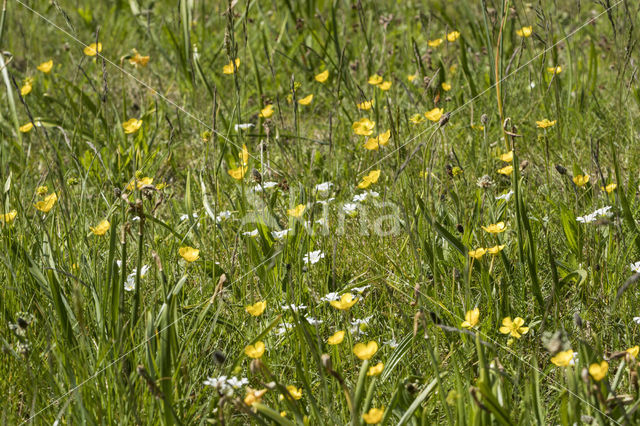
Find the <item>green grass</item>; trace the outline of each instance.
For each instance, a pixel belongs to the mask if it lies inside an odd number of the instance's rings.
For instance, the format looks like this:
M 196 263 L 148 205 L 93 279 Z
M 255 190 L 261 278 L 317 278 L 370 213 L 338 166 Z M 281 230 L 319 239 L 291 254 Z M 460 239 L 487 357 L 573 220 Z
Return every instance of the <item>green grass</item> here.
M 363 424 L 380 409 L 382 424 L 563 424 L 635 424 L 640 422 L 637 358 L 624 351 L 640 344 L 640 302 L 631 265 L 640 259 L 637 119 L 640 103 L 637 72 L 640 7 L 632 2 L 410 1 L 357 2 L 312 0 L 151 2 L 146 0 L 91 2 L 8 0 L 0 22 L 0 175 L 2 212 L 0 232 L 0 387 L 2 424 Z M 369 151 L 352 124 L 365 117 L 376 123 L 370 138 L 389 130 L 389 141 Z M 499 332 L 505 318 L 521 317 L 529 331 L 517 338 Z M 352 293 L 360 299 L 341 310 L 324 300 L 329 293 Z M 211 386 L 222 376 L 248 379 L 237 389 Z M 557 366 L 550 360 L 568 350 L 578 353 L 571 366 Z M 607 205 L 611 212 L 585 224 L 577 220 Z M 369 360 L 354 355 L 355 344 L 372 342 Z M 263 343 L 266 349 L 259 359 L 248 358 L 246 348 Z M 464 329 L 465 313 L 478 307 L 478 323 Z M 179 252 L 185 246 L 199 250 L 196 261 L 186 261 Z M 391 84 L 387 91 L 367 82 L 376 73 Z M 54 191 L 59 198 L 47 213 L 37 210 Z M 266 310 L 252 317 L 245 308 L 265 300 Z M 481 227 L 504 221 L 505 231 L 493 235 Z M 503 250 L 474 258 L 469 251 L 503 246 Z M 100 41 L 101 54 L 87 57 L 82 49 Z M 423 114 L 441 107 L 444 115 L 432 123 Z M 357 185 L 380 170 L 379 178 L 364 190 Z M 102 236 L 91 231 L 104 219 L 111 225 Z M 337 330 L 346 332 L 340 345 L 327 343 Z M 138 130 L 124 132 L 131 117 L 142 121 Z M 51 58 L 54 66 L 47 74 L 36 67 Z M 134 66 L 134 50 L 150 60 Z M 366 373 L 381 362 L 384 366 L 379 376 Z M 556 124 L 542 129 L 535 123 L 546 118 Z M 274 115 L 263 117 L 259 112 L 271 103 Z M 333 183 L 326 193 L 315 189 L 323 181 Z M 530 25 L 533 34 L 522 38 L 517 31 Z M 606 375 L 598 374 L 595 364 L 608 363 Z M 327 69 L 330 77 L 322 83 L 314 77 Z M 265 389 L 255 404 L 246 396 Z M 299 219 L 287 211 L 306 206 Z M 316 263 L 306 262 L 316 250 L 322 254 Z M 589 174 L 589 181 L 581 187 L 577 176 Z M 513 149 L 511 163 L 498 158 Z M 511 174 L 497 173 L 512 163 Z M 357 106 L 373 100 L 369 111 Z M 298 103 L 312 93 L 310 105 Z

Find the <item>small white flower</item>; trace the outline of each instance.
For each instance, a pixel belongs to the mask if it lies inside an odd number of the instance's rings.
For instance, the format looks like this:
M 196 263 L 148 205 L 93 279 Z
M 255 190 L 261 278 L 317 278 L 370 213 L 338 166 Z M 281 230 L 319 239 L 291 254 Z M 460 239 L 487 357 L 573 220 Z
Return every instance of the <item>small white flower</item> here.
M 374 315 L 361 319 L 355 319 L 351 321 L 351 326 L 349 330 L 351 334 L 357 337 L 361 334 L 366 334 L 366 331 L 369 325 L 369 322 L 373 316 Z
M 116 260 L 116 263 L 119 269 L 122 267 L 122 260 Z
M 325 182 L 318 184 L 315 186 L 315 190 L 319 193 L 325 193 L 329 191 L 333 185 L 333 183 L 331 182 Z
M 189 215 L 188 214 L 184 214 L 180 216 L 180 221 L 184 221 L 188 219 L 189 217 Z M 192 216 L 193 218 L 197 218 L 198 216 L 198 214 L 197 213 L 193 213 Z
M 140 221 L 140 217 L 138 216 L 134 216 L 132 219 L 133 222 Z
M 354 203 L 347 203 L 343 205 L 343 210 L 347 215 L 351 216 L 355 216 L 357 213 L 357 209 L 358 205 Z
M 150 268 L 151 267 L 147 265 L 143 265 L 141 269 L 140 275 L 142 279 L 143 276 L 144 277 Z M 136 272 L 135 268 L 134 271 L 135 272 Z
M 325 205 L 335 200 L 334 196 L 325 200 L 317 200 L 316 202 L 322 205 Z
M 320 225 L 323 226 L 327 225 L 327 222 L 325 218 L 322 218 L 317 220 L 314 222 Z
M 576 218 L 576 221 L 582 223 L 591 223 L 595 221 L 600 217 L 610 217 L 614 214 L 610 211 L 612 207 L 610 206 L 606 206 L 596 210 L 592 213 Z
M 303 260 L 305 264 L 310 264 L 312 265 L 316 263 L 321 259 L 325 257 L 325 255 L 321 250 L 318 250 L 310 252 L 303 256 Z
M 235 130 L 235 131 L 248 129 L 254 127 L 255 125 L 251 123 L 243 123 L 241 124 L 237 124 L 234 126 Z
M 274 239 L 279 241 L 280 240 L 284 239 L 292 229 L 288 228 L 290 229 L 286 229 L 279 231 L 272 231 L 271 234 Z
M 356 287 L 352 289 L 352 291 L 358 293 L 358 294 L 362 294 L 364 291 L 370 287 L 370 285 L 366 285 L 361 287 Z
M 323 321 L 312 317 L 305 317 L 305 318 L 310 325 L 315 326 L 319 325 L 323 323 Z
M 297 313 L 298 312 L 307 308 L 307 306 L 305 305 L 283 305 L 280 307 L 284 310 L 290 310 Z
M 131 275 L 131 274 L 127 276 L 127 280 L 124 284 L 124 289 L 129 292 L 135 290 L 135 275 Z
M 514 192 L 515 191 L 511 190 L 510 191 L 506 193 L 499 196 L 495 197 L 496 200 L 503 200 L 507 203 L 514 194 Z
M 638 324 L 640 324 L 640 316 L 636 317 L 633 317 L 633 321 Z
M 328 302 L 332 301 L 336 301 L 340 299 L 340 295 L 338 293 L 334 292 L 331 292 L 320 298 L 320 301 Z
M 355 203 L 365 201 L 369 193 L 365 192 L 364 193 L 358 194 L 355 195 L 352 200 Z
M 368 195 L 372 198 L 377 198 L 379 197 L 379 193 L 375 191 L 370 191 L 372 190 L 368 191 Z
M 243 232 L 242 234 L 243 236 L 256 237 L 258 236 L 258 232 L 257 228 L 252 231 Z
M 284 334 L 288 331 L 293 328 L 293 324 L 285 322 L 282 322 L 275 331 L 276 335 L 280 336 Z
M 630 264 L 630 268 L 633 272 L 638 273 L 640 273 L 640 261 Z
M 230 211 L 221 211 L 216 218 L 216 222 L 219 223 L 228 219 L 232 216 L 232 212 Z
M 573 352 L 573 356 L 569 362 L 569 365 L 573 366 L 577 364 L 579 360 L 578 359 L 578 352 Z
M 530 88 L 532 89 L 536 87 L 536 83 L 532 81 L 530 84 Z
M 227 384 L 235 389 L 238 389 L 245 385 L 247 385 L 249 382 L 247 378 L 243 378 L 239 379 L 234 376 L 226 380 Z
M 388 345 L 390 348 L 395 349 L 398 345 L 398 344 L 395 338 L 393 338 L 389 340 L 383 342 L 384 345 Z

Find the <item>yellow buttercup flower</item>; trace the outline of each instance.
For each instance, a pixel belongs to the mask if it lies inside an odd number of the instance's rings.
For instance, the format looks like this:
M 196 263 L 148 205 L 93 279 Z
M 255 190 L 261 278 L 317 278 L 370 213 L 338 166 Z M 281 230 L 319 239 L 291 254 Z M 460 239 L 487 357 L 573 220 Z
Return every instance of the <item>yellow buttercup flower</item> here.
M 513 166 L 512 165 L 508 165 L 498 170 L 497 169 L 497 173 L 507 176 L 509 176 L 512 174 L 513 170 Z
M 364 117 L 357 121 L 352 124 L 352 129 L 355 134 L 363 136 L 370 136 L 373 132 L 375 125 L 376 123 L 365 117 Z
M 383 82 L 383 77 L 377 74 L 373 74 L 375 75 L 370 76 L 368 80 L 368 82 L 370 85 L 374 85 L 376 86 Z
M 237 180 L 242 180 L 248 169 L 248 167 L 246 166 L 241 166 L 228 170 L 228 174 L 233 178 Z
M 377 342 L 373 341 L 369 341 L 368 343 L 357 343 L 353 348 L 353 352 L 359 359 L 364 360 L 368 360 L 372 358 L 378 350 L 378 346 Z
M 369 367 L 368 371 L 367 372 L 367 376 L 376 376 L 381 374 L 384 368 L 384 364 L 380 361 L 377 365 Z
M 260 301 L 250 305 L 246 306 L 245 308 L 246 312 L 253 316 L 257 317 L 261 315 L 262 315 L 266 308 L 267 302 L 265 301 Z
M 503 223 L 502 221 L 495 224 L 491 224 L 488 226 L 481 226 L 483 230 L 489 233 L 495 234 L 500 233 L 505 231 L 506 229 L 504 222 Z
M 409 82 L 413 82 L 418 76 L 418 74 L 416 73 L 408 75 L 407 74 L 407 79 Z
M 518 338 L 525 334 L 529 331 L 529 327 L 524 327 L 524 321 L 521 317 L 517 317 L 512 321 L 511 317 L 505 317 L 502 322 L 502 325 L 499 329 L 500 333 L 504 334 L 508 334 L 513 337 Z
M 293 385 L 288 385 L 286 388 L 290 396 L 295 400 L 300 400 L 302 397 L 302 389 L 297 387 Z
M 424 117 L 422 114 L 415 114 L 409 118 L 409 122 L 410 121 L 414 124 L 418 124 L 423 122 L 425 118 Z
M 51 60 L 44 62 L 37 66 L 37 69 L 42 72 L 46 74 L 50 72 L 53 66 L 53 61 L 51 58 Z
M 184 246 L 179 249 L 179 255 L 188 262 L 193 262 L 199 259 L 199 250 L 189 246 Z
M 0 222 L 4 224 L 11 224 L 14 220 L 17 215 L 17 210 L 14 209 L 2 215 L 0 215 Z
M 262 401 L 262 397 L 266 394 L 267 390 L 266 388 L 259 390 L 254 390 L 248 387 L 247 392 L 247 393 L 244 399 L 244 403 L 249 406 L 253 406 L 254 404 L 259 403 Z
M 562 72 L 562 67 L 560 66 L 557 66 L 553 67 L 548 67 L 547 70 L 550 74 L 558 74 Z
M 518 30 L 516 30 L 516 34 L 520 37 L 530 37 L 532 34 L 532 26 L 525 26 Z
M 363 101 L 363 102 L 356 105 L 358 109 L 363 110 L 367 110 L 371 109 L 374 104 L 374 100 L 369 100 L 371 101 Z
M 134 181 L 137 188 L 137 189 L 141 189 L 146 186 L 152 185 L 153 181 L 153 178 L 149 177 L 144 177 L 140 179 L 136 179 L 129 182 L 126 188 L 127 191 L 132 191 L 134 188 Z
M 329 70 L 326 70 L 318 74 L 314 77 L 316 81 L 322 83 L 326 82 L 329 76 Z
M 538 128 L 546 128 L 554 126 L 556 124 L 556 120 L 551 121 L 545 118 L 544 119 L 540 121 L 536 121 L 536 124 Z
M 448 42 L 454 42 L 459 38 L 460 34 L 458 31 L 455 31 L 448 33 L 446 37 Z
M 391 133 L 389 128 L 388 130 L 378 135 L 377 139 L 378 143 L 382 146 L 386 146 L 390 138 Z
M 328 338 L 327 343 L 330 345 L 337 345 L 341 343 L 344 339 L 345 335 L 345 331 L 338 331 Z
M 296 218 L 300 218 L 307 207 L 303 204 L 299 204 L 293 208 L 287 210 L 287 214 L 292 217 Z
M 262 357 L 265 351 L 265 344 L 261 341 L 259 341 L 255 343 L 256 344 L 246 346 L 244 352 L 247 356 L 254 359 L 258 359 Z
M 26 83 L 21 87 L 20 92 L 23 97 L 29 94 L 32 90 L 32 84 L 30 83 Z
M 611 183 L 607 185 L 605 186 L 607 187 L 601 187 L 601 190 L 605 191 L 610 194 L 612 192 L 617 188 L 617 184 L 615 183 Z
M 594 363 L 590 365 L 588 371 L 592 378 L 596 381 L 600 381 L 607 375 L 609 367 L 608 362 L 603 360 L 601 363 Z
M 381 170 L 373 170 L 366 176 L 364 176 L 358 185 L 358 188 L 362 189 L 366 189 L 367 188 L 372 184 L 377 182 L 380 176 L 381 172 Z
M 260 111 L 259 116 L 261 118 L 269 118 L 273 115 L 274 111 L 274 105 L 272 104 L 268 104 Z
M 478 307 L 477 307 L 472 310 L 467 311 L 465 314 L 465 320 L 461 323 L 461 327 L 469 329 L 474 327 L 478 324 L 480 312 Z
M 376 138 L 368 138 L 364 145 L 363 145 L 365 149 L 370 150 L 376 150 L 379 148 L 379 144 L 377 140 L 377 136 Z
M 381 90 L 385 91 L 389 90 L 392 84 L 392 82 L 390 81 L 384 81 L 384 82 L 378 85 L 377 87 Z
M 551 362 L 555 365 L 561 367 L 565 367 L 571 365 L 574 357 L 574 353 L 572 349 L 567 349 L 569 350 L 559 352 L 553 357 L 551 358 Z
M 386 146 L 390 138 L 390 129 L 385 132 L 380 134 L 374 138 L 368 138 L 364 145 L 365 148 L 369 150 L 377 150 L 381 146 Z
M 589 182 L 590 178 L 590 175 L 586 174 L 584 175 L 577 175 L 573 177 L 573 181 L 575 185 L 581 187 L 585 185 Z
M 368 412 L 362 415 L 363 420 L 368 424 L 378 424 L 382 419 L 384 415 L 384 408 L 371 408 Z
M 30 132 L 33 128 L 34 127 L 32 122 L 29 122 L 19 127 L 19 131 L 22 133 L 26 133 Z
M 236 57 L 235 61 L 231 61 L 226 65 L 223 66 L 223 74 L 229 75 L 234 74 L 239 67 L 240 63 L 240 59 Z
M 110 228 L 110 224 L 108 220 L 103 220 L 95 227 L 90 227 L 91 232 L 95 235 L 101 236 L 105 234 Z
M 512 150 L 508 152 L 500 155 L 499 158 L 501 161 L 506 162 L 512 162 L 513 160 L 513 152 Z
M 504 249 L 505 245 L 497 245 L 490 248 L 487 248 L 487 253 L 494 255 L 498 253 Z
M 640 346 L 637 345 L 627 349 L 626 352 L 632 356 L 634 358 L 636 358 L 637 357 L 639 352 L 640 352 Z
M 242 151 L 238 154 L 240 161 L 241 159 L 242 164 L 246 166 L 248 164 L 249 154 L 248 150 L 245 144 L 243 144 L 242 149 Z
M 433 122 L 438 122 L 442 116 L 444 112 L 445 111 L 441 108 L 434 108 L 424 114 L 427 119 Z
M 122 124 L 125 134 L 131 134 L 137 132 L 141 127 L 143 123 L 143 121 L 139 119 L 133 118 L 131 118 Z
M 482 258 L 486 252 L 486 249 L 481 247 L 479 248 L 477 248 L 474 250 L 469 251 L 468 254 L 470 257 L 475 259 L 478 260 Z
M 129 58 L 129 62 L 131 65 L 144 67 L 148 64 L 150 57 L 151 56 L 146 56 L 140 55 L 140 54 L 134 47 L 133 52 L 134 52 L 133 56 Z
M 330 301 L 330 305 L 335 308 L 339 310 L 347 310 L 349 309 L 358 302 L 359 298 L 355 297 L 350 293 L 346 293 L 341 296 L 340 300 L 334 300 Z
M 310 105 L 313 99 L 313 94 L 310 94 L 298 100 L 298 103 L 301 105 L 305 106 Z
M 38 201 L 35 205 L 36 209 L 42 212 L 46 213 L 50 211 L 53 207 L 58 199 L 57 194 L 54 192 L 47 196 L 46 196 L 44 200 Z
M 443 42 L 443 38 L 438 38 L 436 39 L 427 41 L 427 45 L 430 47 L 438 47 Z
M 447 91 L 451 90 L 452 86 L 447 82 L 443 82 L 441 85 L 442 89 L 445 91 Z
M 102 51 L 102 45 L 99 41 L 99 43 L 92 43 L 85 47 L 83 51 L 86 56 L 91 56 L 89 57 L 95 56 Z

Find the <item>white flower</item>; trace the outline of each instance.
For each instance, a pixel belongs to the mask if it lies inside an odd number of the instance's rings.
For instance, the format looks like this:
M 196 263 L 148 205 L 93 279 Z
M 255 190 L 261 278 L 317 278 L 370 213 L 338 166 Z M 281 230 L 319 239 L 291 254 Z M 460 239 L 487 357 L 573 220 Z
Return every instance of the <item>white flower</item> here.
M 305 318 L 310 325 L 315 326 L 319 325 L 323 323 L 323 321 L 312 317 L 305 317 Z
M 592 213 L 583 216 L 575 218 L 577 222 L 586 223 L 591 223 L 595 221 L 600 217 L 610 217 L 614 214 L 610 211 L 612 207 L 610 206 L 606 206 L 596 210 Z
M 347 203 L 343 205 L 343 210 L 347 215 L 351 216 L 355 216 L 357 213 L 357 209 L 358 205 L 354 203 Z
M 532 89 L 536 87 L 536 83 L 532 81 L 530 84 L 530 88 Z
M 180 221 L 184 221 L 188 219 L 189 217 L 189 215 L 188 214 L 184 214 L 180 216 Z M 193 218 L 197 218 L 198 216 L 198 214 L 197 213 L 193 213 L 192 216 Z
M 257 228 L 252 231 L 243 232 L 242 234 L 243 236 L 256 237 L 258 236 L 258 232 Z
M 252 189 L 253 192 L 260 192 L 264 189 L 269 189 L 278 185 L 278 182 L 269 181 L 264 183 L 255 185 Z
M 133 222 L 139 221 L 140 219 L 140 217 L 138 216 L 134 216 L 132 219 Z
M 569 365 L 573 366 L 577 364 L 578 362 L 578 352 L 573 352 L 573 356 L 569 362 Z
M 232 216 L 232 212 L 230 211 L 221 211 L 216 218 L 216 222 L 218 223 L 228 219 Z
M 340 295 L 338 293 L 334 292 L 331 292 L 320 298 L 320 301 L 328 302 L 332 301 L 336 301 L 340 299 Z
M 325 200 L 317 200 L 316 202 L 322 205 L 325 205 L 335 200 L 334 196 Z
M 325 257 L 325 255 L 321 250 L 317 250 L 308 253 L 303 256 L 303 260 L 305 264 L 310 264 L 312 265 L 316 263 L 321 259 Z
M 322 218 L 317 220 L 314 222 L 322 226 L 326 226 L 327 224 L 327 222 L 325 218 Z
M 272 231 L 271 234 L 274 239 L 279 241 L 280 240 L 284 239 L 292 229 L 288 228 L 290 229 L 286 229 L 279 231 Z
M 629 265 L 631 270 L 636 273 L 640 273 L 640 261 L 633 263 Z
M 365 334 L 367 329 L 369 325 L 369 322 L 373 316 L 374 315 L 361 319 L 355 319 L 351 321 L 351 326 L 349 329 L 350 333 L 357 337 L 361 334 Z
M 276 335 L 280 336 L 284 334 L 289 330 L 293 328 L 293 324 L 285 322 L 282 322 L 275 331 Z
M 122 260 L 116 260 L 116 263 L 119 269 L 122 267 Z
M 398 344 L 395 338 L 393 338 L 389 340 L 383 342 L 384 345 L 388 345 L 390 348 L 395 349 L 398 345 Z
M 377 198 L 379 197 L 379 193 L 375 191 L 368 191 L 368 195 L 373 198 Z
M 352 289 L 352 291 L 358 293 L 358 294 L 362 294 L 364 291 L 370 287 L 370 285 L 366 285 L 361 287 L 356 287 Z
M 318 184 L 315 186 L 315 190 L 319 193 L 325 193 L 329 191 L 333 185 L 333 183 L 331 182 L 325 182 Z
M 640 324 L 640 317 L 633 317 L 633 321 L 638 324 Z
M 226 384 L 226 376 L 221 376 L 217 378 L 209 377 L 204 381 L 204 385 L 209 386 L 216 388 L 220 387 L 222 385 Z
M 124 284 L 124 289 L 127 291 L 131 291 L 135 290 L 135 275 L 128 275 L 127 278 L 126 282 Z
M 227 379 L 226 383 L 235 389 L 238 389 L 245 385 L 247 385 L 249 382 L 247 378 L 243 378 L 239 379 L 234 376 L 229 379 Z
M 365 201 L 369 193 L 365 192 L 364 193 L 355 195 L 352 200 L 355 203 Z
M 144 277 L 150 268 L 151 267 L 147 265 L 143 265 L 141 269 L 140 275 L 142 279 L 143 276 Z M 136 269 L 134 269 L 134 274 L 136 271 Z
M 241 124 L 236 124 L 234 127 L 236 132 L 237 131 L 240 129 L 243 130 L 248 129 L 255 126 L 251 123 L 243 123 Z
M 507 203 L 514 194 L 514 192 L 515 191 L 511 190 L 510 191 L 506 193 L 499 196 L 495 197 L 496 200 L 503 200 Z
M 298 312 L 307 308 L 307 306 L 305 305 L 283 305 L 280 307 L 284 310 L 290 310 L 297 313 Z

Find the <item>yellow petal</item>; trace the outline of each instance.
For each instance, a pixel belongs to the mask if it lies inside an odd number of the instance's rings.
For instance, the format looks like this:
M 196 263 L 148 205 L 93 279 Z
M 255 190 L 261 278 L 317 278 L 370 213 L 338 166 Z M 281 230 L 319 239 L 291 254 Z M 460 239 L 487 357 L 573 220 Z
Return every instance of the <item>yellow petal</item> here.
M 320 73 L 315 76 L 315 80 L 321 83 L 322 83 L 326 82 L 329 76 L 329 72 L 330 71 L 326 70 Z
M 311 103 L 313 99 L 313 94 L 310 94 L 298 100 L 298 103 L 301 105 L 305 106 L 311 104 Z
M 186 247 L 181 247 L 179 250 L 179 255 L 188 262 L 193 262 L 199 259 L 199 250 L 189 246 L 184 246 Z
M 103 220 L 95 227 L 90 227 L 91 232 L 95 235 L 101 236 L 105 234 L 110 228 L 110 224 L 108 220 Z
M 44 62 L 37 66 L 37 69 L 42 72 L 46 74 L 50 72 L 53 66 L 53 61 L 51 58 L 51 60 Z
M 102 51 L 102 45 L 99 41 L 99 43 L 92 43 L 85 47 L 83 51 L 86 56 L 95 56 Z

